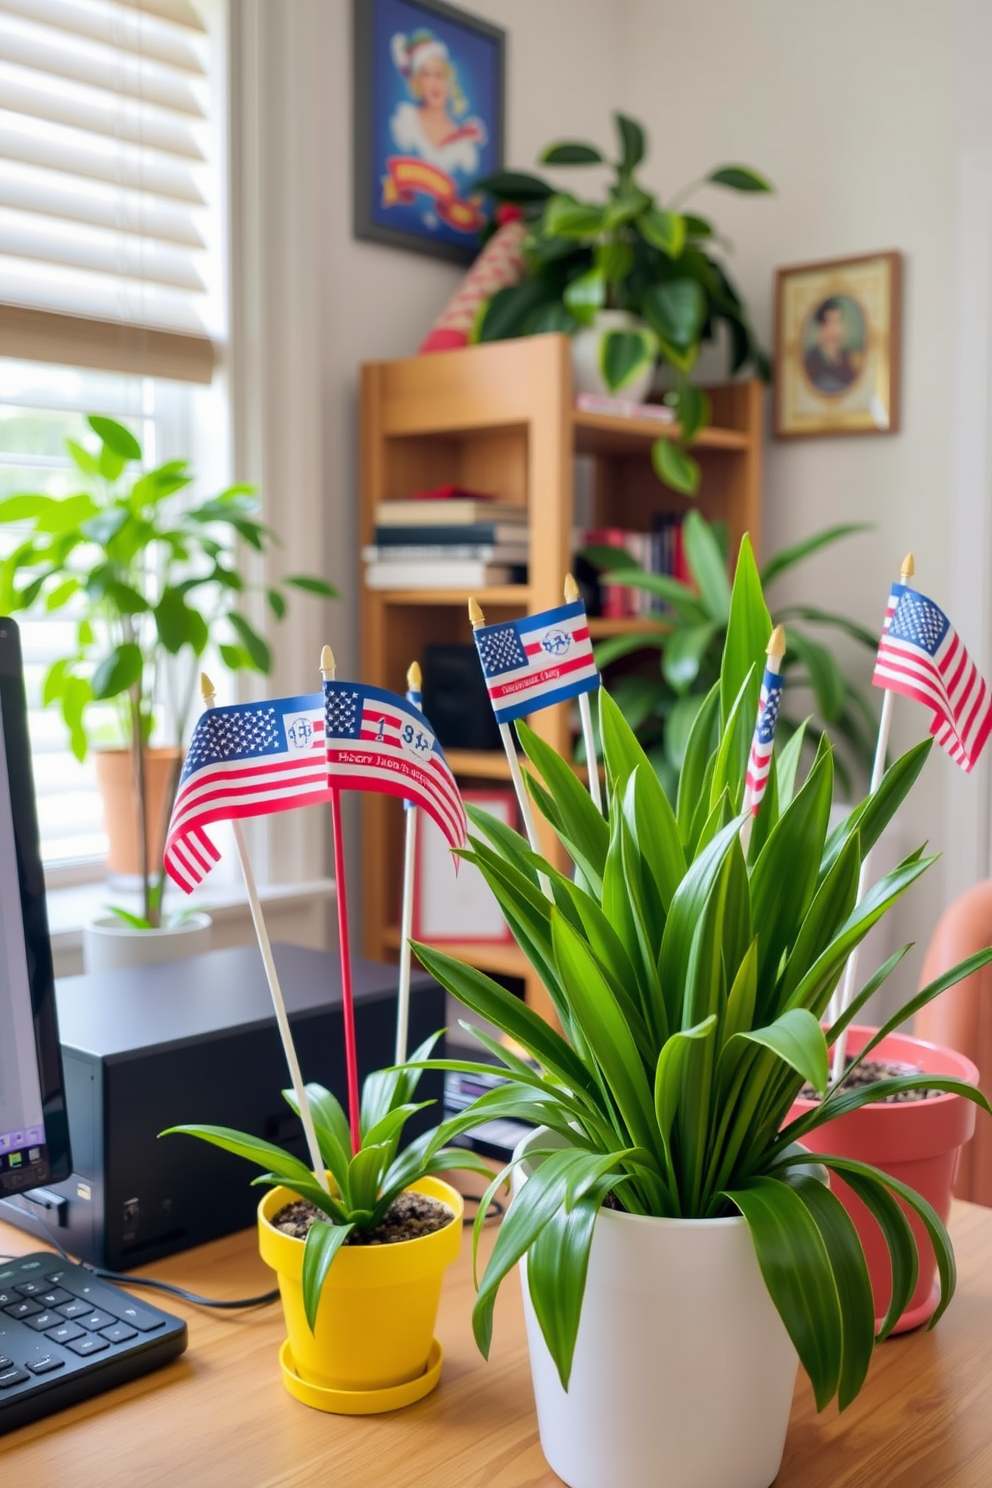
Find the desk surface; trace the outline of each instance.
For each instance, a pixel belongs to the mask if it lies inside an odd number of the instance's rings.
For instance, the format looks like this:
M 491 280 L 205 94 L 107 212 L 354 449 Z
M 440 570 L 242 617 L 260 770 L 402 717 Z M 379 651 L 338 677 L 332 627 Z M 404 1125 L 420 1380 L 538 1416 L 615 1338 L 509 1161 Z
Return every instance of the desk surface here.
M 287 1488 L 333 1482 L 334 1488 L 553 1488 L 561 1482 L 545 1464 L 538 1441 L 516 1277 L 505 1283 L 497 1309 L 492 1361 L 486 1366 L 475 1350 L 468 1321 L 472 1296 L 469 1236 L 445 1286 L 438 1329 L 446 1355 L 441 1385 L 426 1401 L 380 1418 L 343 1418 L 317 1413 L 289 1398 L 279 1379 L 276 1353 L 282 1334 L 279 1306 L 244 1315 L 209 1314 L 170 1300 L 165 1305 L 188 1318 L 191 1344 L 186 1355 L 165 1369 L 0 1439 L 0 1481 L 11 1484 L 53 1482 L 110 1488 L 157 1488 L 172 1482 L 187 1488 Z M 890 1340 L 876 1352 L 867 1387 L 842 1418 L 833 1407 L 818 1418 L 805 1377 L 800 1375 L 778 1488 L 983 1488 L 992 1483 L 992 1411 L 988 1406 L 992 1359 L 992 1210 L 958 1203 L 951 1224 L 960 1268 L 959 1290 L 949 1311 L 933 1333 L 920 1332 Z M 251 1230 L 156 1264 L 149 1272 L 211 1296 L 249 1295 L 268 1288 L 272 1276 L 258 1258 Z M 37 1248 L 29 1237 L 0 1223 L 0 1251 L 16 1254 Z

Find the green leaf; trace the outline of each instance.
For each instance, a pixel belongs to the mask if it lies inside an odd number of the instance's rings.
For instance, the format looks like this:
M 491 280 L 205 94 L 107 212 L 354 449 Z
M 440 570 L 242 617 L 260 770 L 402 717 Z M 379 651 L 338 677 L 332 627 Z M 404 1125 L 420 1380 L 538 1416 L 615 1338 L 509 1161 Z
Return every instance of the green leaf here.
M 872 530 L 871 524 L 859 523 L 844 523 L 832 526 L 778 552 L 765 564 L 761 575 L 762 583 L 766 586 L 771 584 L 779 575 L 819 550 L 855 533 Z
M 593 267 L 571 281 L 564 290 L 564 301 L 571 315 L 582 325 L 592 325 L 597 312 L 606 302 L 606 281 L 601 268 Z
M 595 146 L 580 142 L 564 141 L 549 145 L 540 154 L 538 158 L 540 163 L 551 165 L 579 165 L 604 163 L 604 157 Z
M 768 1177 L 756 1177 L 746 1187 L 727 1192 L 726 1197 L 739 1209 L 748 1224 L 762 1276 L 812 1384 L 818 1410 L 824 1409 L 837 1391 L 841 1374 L 843 1339 L 841 1307 L 829 1254 L 820 1232 L 803 1200 L 791 1186 Z
M 331 584 L 319 577 L 311 575 L 290 575 L 284 578 L 282 582 L 299 590 L 320 597 L 330 599 L 336 599 L 340 597 L 340 592 Z
M 528 757 L 539 771 L 554 799 L 566 844 L 574 848 L 584 870 L 601 880 L 609 844 L 609 829 L 601 814 L 593 804 L 588 791 L 577 778 L 573 770 L 559 757 L 554 749 L 520 720 L 517 727 L 518 735 Z
M 83 473 L 94 478 L 99 474 L 99 463 L 97 457 L 74 440 L 67 438 L 65 444 L 68 451 L 78 469 Z
M 140 461 L 142 454 L 141 446 L 131 431 L 119 423 L 109 418 L 94 415 L 87 418 L 87 422 L 92 430 L 101 438 L 105 447 L 115 452 L 124 461 Z
M 229 1128 L 212 1125 L 195 1125 L 185 1124 L 168 1128 L 159 1135 L 187 1134 L 198 1138 L 242 1158 L 276 1174 L 281 1181 L 293 1182 L 297 1180 L 314 1183 L 314 1175 L 302 1162 L 273 1144 Z
M 272 658 L 270 648 L 244 617 L 232 611 L 227 617 L 230 624 L 238 634 L 253 667 L 264 675 L 271 670 Z
M 771 621 L 763 596 L 749 537 L 745 534 L 741 542 L 731 597 L 729 618 L 720 676 L 720 696 L 721 718 L 725 724 L 746 677 L 752 674 L 745 711 L 756 717 L 766 649 L 772 629 Z
M 922 741 L 896 760 L 884 774 L 877 790 L 863 800 L 831 833 L 826 842 L 820 869 L 821 877 L 827 872 L 846 841 L 855 830 L 859 833 L 862 857 L 869 853 L 900 806 L 908 795 L 920 773 L 932 748 L 933 740 L 929 738 Z
M 498 171 L 474 181 L 474 190 L 488 193 L 500 200 L 523 204 L 527 203 L 545 201 L 554 194 L 553 188 L 540 178 L 529 173 L 517 171 Z
M 546 205 L 544 219 L 544 231 L 550 235 L 581 240 L 595 238 L 603 229 L 605 208 L 581 202 L 568 195 L 560 194 L 551 198 Z
M 676 811 L 681 839 L 685 845 L 689 843 L 693 815 L 704 794 L 704 782 L 715 731 L 719 724 L 720 694 L 719 685 L 714 685 L 699 708 L 691 727 L 685 750 L 679 782 Z
M 653 336 L 645 330 L 615 330 L 604 333 L 599 342 L 599 367 L 604 380 L 611 393 L 618 393 L 630 385 L 647 368 L 653 364 L 656 350 Z
M 701 429 L 709 425 L 711 414 L 711 404 L 708 394 L 702 389 L 690 383 L 684 383 L 679 390 L 678 401 L 678 415 L 682 438 L 686 443 L 690 443 Z
M 36 531 L 53 534 L 67 533 L 98 513 L 99 507 L 90 495 L 82 493 L 54 501 L 44 510 L 39 513 L 36 522 Z
M 708 612 L 714 621 L 724 623 L 729 622 L 731 605 L 731 588 L 723 555 L 710 526 L 697 511 L 689 511 L 682 524 L 682 533 L 688 567 L 699 588 L 700 594 Z
M 654 1100 L 656 1117 L 666 1153 L 670 1153 L 672 1129 L 682 1092 L 688 1057 L 694 1042 L 708 1039 L 718 1025 L 715 1012 L 695 1026 L 674 1032 L 663 1045 L 657 1061 L 654 1085 Z M 672 1166 L 672 1159 L 669 1155 L 669 1165 Z
M 335 1225 L 322 1221 L 315 1221 L 307 1233 L 303 1258 L 302 1283 L 304 1310 L 307 1322 L 312 1333 L 315 1329 L 318 1310 L 323 1286 L 335 1256 L 353 1229 L 353 1224 Z
M 744 193 L 772 192 L 774 189 L 768 180 L 750 167 L 738 165 L 731 165 L 719 168 L 711 172 L 706 178 L 709 183 L 724 186 Z
M 266 598 L 270 609 L 277 620 L 282 620 L 285 616 L 287 607 L 285 598 L 278 588 L 270 587 L 266 589 Z
M 638 230 L 648 243 L 675 260 L 681 255 L 686 239 L 687 219 L 680 214 L 653 205 L 641 213 L 637 221 Z
M 54 498 L 40 494 L 17 494 L 0 501 L 0 524 L 34 521 L 56 504 Z
M 91 682 L 93 696 L 97 699 L 107 699 L 117 696 L 140 682 L 143 669 L 142 650 L 134 643 L 123 643 L 112 650 L 100 663 L 95 670 Z
M 678 445 L 666 438 L 658 438 L 652 446 L 651 455 L 653 468 L 662 482 L 682 494 L 692 496 L 699 490 L 700 472 L 698 462 Z
M 127 462 L 125 456 L 120 453 L 108 444 L 104 444 L 100 452 L 98 463 L 100 475 L 110 482 L 116 481 Z
M 644 159 L 646 144 L 644 130 L 638 122 L 619 112 L 615 112 L 614 119 L 621 148 L 620 170 L 628 175 Z
M 237 671 L 249 668 L 251 664 L 251 659 L 242 647 L 221 643 L 218 649 L 222 659 L 227 667 L 233 671 Z
M 192 637 L 193 613 L 187 606 L 184 597 L 180 591 L 174 588 L 166 588 L 163 592 L 154 612 L 157 632 L 162 645 L 169 654 L 176 655 Z
M 596 1218 L 613 1179 L 609 1176 L 596 1185 L 570 1209 L 561 1206 L 538 1233 L 527 1254 L 526 1264 L 528 1289 L 537 1319 L 551 1356 L 555 1361 L 562 1387 L 568 1389 L 588 1269 L 588 1261 Z
M 652 328 L 669 344 L 684 351 L 697 342 L 705 320 L 707 308 L 705 291 L 696 279 L 686 277 L 665 281 L 651 285 L 644 295 L 643 302 L 644 313 Z
M 783 1013 L 766 1027 L 738 1032 L 735 1037 L 766 1047 L 799 1074 L 822 1097 L 826 1088 L 828 1077 L 828 1053 L 826 1040 L 818 1021 L 807 1009 L 795 1008 Z
M 789 632 L 788 640 L 791 651 L 805 665 L 809 681 L 815 694 L 820 714 L 827 723 L 835 723 L 843 710 L 847 692 L 847 683 L 835 658 L 828 648 L 793 627 Z

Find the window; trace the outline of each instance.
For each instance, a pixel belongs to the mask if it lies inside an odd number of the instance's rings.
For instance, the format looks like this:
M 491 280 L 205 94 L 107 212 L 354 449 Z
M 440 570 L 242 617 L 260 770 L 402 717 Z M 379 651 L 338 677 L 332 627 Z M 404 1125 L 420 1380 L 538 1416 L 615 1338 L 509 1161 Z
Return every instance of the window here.
M 190 458 L 205 487 L 228 480 L 227 416 L 223 389 L 213 377 L 216 350 L 227 329 L 220 177 L 224 168 L 224 0 L 0 0 L 0 498 L 27 489 L 60 496 L 76 486 L 64 439 L 87 440 L 86 413 L 104 413 L 134 428 L 149 461 Z M 91 760 L 79 766 L 70 753 L 58 709 L 40 709 L 40 685 L 46 666 L 71 643 L 73 621 L 62 615 L 21 617 L 43 856 L 47 866 L 95 863 L 106 847 Z M 14 528 L 0 528 L 0 560 L 15 542 Z

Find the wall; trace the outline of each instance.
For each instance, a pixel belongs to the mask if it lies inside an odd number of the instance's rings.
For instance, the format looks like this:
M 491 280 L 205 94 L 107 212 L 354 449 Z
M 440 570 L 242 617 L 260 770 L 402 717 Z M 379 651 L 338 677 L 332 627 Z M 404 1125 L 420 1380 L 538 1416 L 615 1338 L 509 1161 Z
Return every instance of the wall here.
M 962 171 L 992 145 L 987 94 L 978 59 L 989 56 L 989 8 L 976 0 L 935 6 L 924 0 L 837 0 L 828 7 L 777 0 L 714 0 L 704 8 L 660 6 L 652 0 L 629 0 L 624 45 L 624 103 L 649 129 L 653 144 L 648 180 L 667 194 L 716 165 L 740 160 L 763 170 L 777 186 L 772 200 L 706 189 L 695 198 L 701 211 L 713 213 L 734 244 L 731 266 L 766 346 L 771 340 L 773 268 L 781 265 L 894 247 L 905 253 L 902 433 L 890 437 L 815 439 L 767 445 L 765 493 L 766 553 L 836 521 L 868 521 L 875 530 L 819 557 L 774 593 L 777 599 L 832 602 L 874 629 L 879 625 L 888 587 L 907 548 L 916 551 L 919 586 L 947 607 L 976 655 L 990 659 L 986 616 L 963 577 L 970 562 L 980 589 L 984 570 L 975 549 L 987 497 L 983 449 L 962 469 L 961 369 L 963 344 L 983 310 L 973 299 L 959 310 L 963 215 L 969 208 Z M 987 870 L 987 763 L 966 783 L 944 756 L 932 757 L 903 821 L 906 848 L 926 839 L 949 854 L 949 865 L 931 871 L 931 892 L 918 888 L 895 926 L 896 939 L 926 939 L 944 895 Z M 897 702 L 893 744 L 903 749 L 923 735 L 926 716 L 916 705 Z M 989 409 L 973 402 L 969 429 L 983 434 Z M 989 349 L 986 318 L 972 356 L 979 365 Z

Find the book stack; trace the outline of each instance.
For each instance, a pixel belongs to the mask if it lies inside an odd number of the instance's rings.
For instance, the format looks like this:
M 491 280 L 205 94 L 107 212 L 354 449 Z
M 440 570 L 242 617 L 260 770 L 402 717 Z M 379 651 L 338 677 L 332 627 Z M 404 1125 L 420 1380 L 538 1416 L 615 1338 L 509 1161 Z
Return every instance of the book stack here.
M 519 506 L 450 486 L 402 500 L 385 500 L 375 506 L 375 543 L 362 549 L 367 587 L 374 589 L 462 589 L 526 582 L 529 542 L 526 512 Z
M 684 551 L 681 514 L 663 514 L 656 517 L 654 531 L 646 532 L 614 528 L 587 530 L 580 534 L 580 547 L 604 546 L 622 549 L 628 553 L 648 572 L 670 576 L 691 584 Z M 669 613 L 665 600 L 646 591 L 599 581 L 599 613 L 603 618 L 616 619 L 656 617 Z

